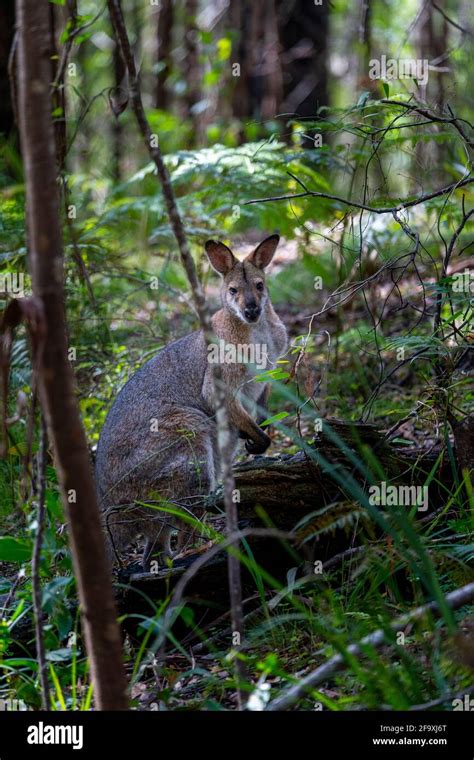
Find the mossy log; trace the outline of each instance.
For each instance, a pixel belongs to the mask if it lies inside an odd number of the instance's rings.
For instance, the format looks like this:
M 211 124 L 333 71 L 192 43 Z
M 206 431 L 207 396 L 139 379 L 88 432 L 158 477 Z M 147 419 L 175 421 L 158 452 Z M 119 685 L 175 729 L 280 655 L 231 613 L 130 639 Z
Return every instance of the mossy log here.
M 348 486 L 350 477 L 367 493 L 368 481 L 364 466 L 376 474 L 375 481 L 385 479 L 395 485 L 424 486 L 429 474 L 434 472 L 429 489 L 429 510 L 418 513 L 423 519 L 443 504 L 446 492 L 454 483 L 453 469 L 447 455 L 437 450 L 429 451 L 391 444 L 382 432 L 372 425 L 331 420 L 330 427 L 325 427 L 316 439 L 294 454 L 269 457 L 261 455 L 234 467 L 235 484 L 238 494 L 241 526 L 248 529 L 270 526 L 291 535 L 287 542 L 259 535 L 254 538 L 250 535 L 247 539 L 256 562 L 274 577 L 283 582 L 290 567 L 307 564 L 309 552 L 304 540 L 308 533 L 308 527 L 297 528 L 310 514 L 325 510 L 325 529 L 317 545 L 317 555 L 324 563 L 347 549 L 354 538 L 353 531 L 342 530 L 350 501 L 358 508 Z M 226 550 L 222 550 L 210 563 L 200 568 L 187 585 L 185 599 L 201 606 L 208 604 L 222 610 L 228 606 L 226 562 Z M 131 606 L 138 590 L 156 600 L 166 596 L 186 570 L 201 554 L 190 554 L 174 567 L 155 574 L 132 572 L 119 596 L 122 611 Z M 218 488 L 201 505 L 209 513 L 222 514 L 224 508 L 222 488 Z M 243 573 L 244 593 L 255 589 L 255 582 L 244 567 Z

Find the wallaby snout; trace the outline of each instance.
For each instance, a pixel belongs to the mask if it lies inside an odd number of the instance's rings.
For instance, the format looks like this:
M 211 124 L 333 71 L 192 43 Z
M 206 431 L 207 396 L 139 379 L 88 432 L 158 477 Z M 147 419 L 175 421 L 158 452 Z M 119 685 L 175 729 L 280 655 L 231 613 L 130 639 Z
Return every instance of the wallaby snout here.
M 254 301 L 248 301 L 244 309 L 244 316 L 248 322 L 256 322 L 261 314 L 261 306 Z

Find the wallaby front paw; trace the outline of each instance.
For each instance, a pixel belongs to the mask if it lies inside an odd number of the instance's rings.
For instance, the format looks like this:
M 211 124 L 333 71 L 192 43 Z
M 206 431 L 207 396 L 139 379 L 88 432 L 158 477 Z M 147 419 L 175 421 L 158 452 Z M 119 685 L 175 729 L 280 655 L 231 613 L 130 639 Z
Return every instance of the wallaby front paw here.
M 267 450 L 271 442 L 271 438 L 264 433 L 264 437 L 260 440 L 256 442 L 252 440 L 246 440 L 245 447 L 248 453 L 253 455 L 262 454 Z

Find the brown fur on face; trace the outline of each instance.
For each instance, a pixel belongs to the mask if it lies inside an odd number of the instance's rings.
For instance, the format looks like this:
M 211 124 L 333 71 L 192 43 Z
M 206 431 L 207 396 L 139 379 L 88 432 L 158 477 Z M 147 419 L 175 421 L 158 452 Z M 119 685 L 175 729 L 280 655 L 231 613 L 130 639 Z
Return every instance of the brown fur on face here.
M 268 293 L 265 281 L 264 268 L 271 262 L 279 241 L 279 235 L 272 235 L 264 240 L 258 247 L 241 262 L 236 258 L 232 252 L 225 244 L 211 240 L 206 243 L 205 248 L 211 264 L 223 277 L 221 289 L 221 298 L 223 306 L 245 323 L 253 324 L 258 322 L 268 300 Z

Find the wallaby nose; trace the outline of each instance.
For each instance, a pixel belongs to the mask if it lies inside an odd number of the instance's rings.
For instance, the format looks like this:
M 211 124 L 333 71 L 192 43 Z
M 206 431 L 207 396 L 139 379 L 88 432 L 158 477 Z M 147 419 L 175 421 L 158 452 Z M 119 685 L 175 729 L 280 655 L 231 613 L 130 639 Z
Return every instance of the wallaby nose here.
M 259 306 L 254 302 L 249 302 L 246 306 L 244 310 L 244 314 L 246 319 L 250 321 L 256 321 L 260 315 L 261 310 Z

